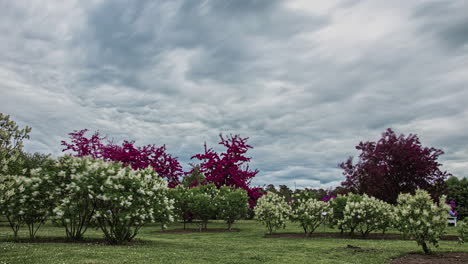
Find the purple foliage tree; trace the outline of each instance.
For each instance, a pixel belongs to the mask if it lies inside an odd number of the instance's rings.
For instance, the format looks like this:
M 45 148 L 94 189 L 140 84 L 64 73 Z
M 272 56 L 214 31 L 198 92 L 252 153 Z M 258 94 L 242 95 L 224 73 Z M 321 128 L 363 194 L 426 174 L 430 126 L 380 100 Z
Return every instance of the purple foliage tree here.
M 352 157 L 339 165 L 343 170 L 346 179 L 341 185 L 356 193 L 367 194 L 391 203 L 395 203 L 400 193 L 414 193 L 417 188 L 428 190 L 435 197 L 439 197 L 444 190 L 444 181 L 450 174 L 439 169 L 441 165 L 437 160 L 439 156 L 443 154 L 443 150 L 422 146 L 417 135 L 409 134 L 406 138 L 403 134 L 398 136 L 389 128 L 382 134 L 382 138 L 376 142 L 360 142 L 356 149 L 361 151 L 358 162 L 353 164 Z
M 199 170 L 205 175 L 204 183 L 212 183 L 219 187 L 225 185 L 243 189 L 246 190 L 249 196 L 249 203 L 252 208 L 255 206 L 257 200 L 262 196 L 264 192 L 262 188 L 251 188 L 250 185 L 252 179 L 260 171 L 256 170 L 250 170 L 248 163 L 252 159 L 245 156 L 246 152 L 254 147 L 247 144 L 246 142 L 249 138 L 241 138 L 239 135 L 229 136 L 225 139 L 221 134 L 220 137 L 221 141 L 218 143 L 226 148 L 226 152 L 220 154 L 216 152 L 211 148 L 207 148 L 206 142 L 204 146 L 204 153 L 195 155 L 190 158 L 194 159 L 195 158 L 201 161 L 200 168 Z

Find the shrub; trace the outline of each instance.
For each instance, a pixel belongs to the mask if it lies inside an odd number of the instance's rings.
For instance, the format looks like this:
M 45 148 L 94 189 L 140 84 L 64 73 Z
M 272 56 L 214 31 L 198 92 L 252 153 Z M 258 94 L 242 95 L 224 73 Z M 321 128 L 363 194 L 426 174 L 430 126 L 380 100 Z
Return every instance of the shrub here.
M 432 200 L 428 192 L 423 190 L 417 190 L 414 195 L 408 194 L 400 194 L 397 201 L 398 205 L 395 211 L 396 215 L 395 219 L 397 228 L 406 235 L 413 237 L 416 241 L 418 245 L 422 246 L 423 250 L 426 254 L 430 254 L 431 251 L 427 244 L 431 244 L 436 247 L 438 246 L 438 242 L 443 234 L 447 225 L 447 220 L 449 207 L 444 203 L 445 199 L 445 195 L 441 197 L 438 204 L 435 204 Z
M 56 198 L 56 204 L 53 210 L 53 221 L 59 225 L 64 227 L 67 238 L 71 240 L 81 240 L 89 225 L 96 208 L 97 194 L 101 191 L 99 188 L 102 183 L 108 164 L 101 160 L 95 160 L 89 156 L 80 158 L 67 155 L 59 158 L 57 164 L 57 172 L 51 176 L 54 183 L 53 193 Z
M 262 196 L 258 201 L 256 206 L 254 210 L 256 219 L 265 225 L 267 229 L 269 234 L 272 234 L 274 230 L 281 228 L 285 228 L 287 220 L 290 214 L 290 207 L 283 198 L 274 193 L 270 192 Z
M 459 221 L 459 226 L 458 230 L 459 236 L 459 242 L 462 243 L 468 242 L 468 223 L 464 222 L 466 221 L 461 221 L 460 223 Z
M 392 206 L 385 202 L 373 197 L 370 197 L 364 194 L 360 199 L 350 196 L 344 208 L 342 219 L 338 221 L 338 225 L 342 227 L 345 230 L 349 230 L 351 236 L 356 230 L 360 232 L 363 237 L 367 237 L 372 232 L 378 230 L 383 230 L 383 233 L 392 223 L 393 216 Z
M 332 211 L 328 203 L 314 199 L 295 199 L 296 206 L 292 210 L 291 216 L 291 220 L 300 224 L 306 234 L 311 234 L 328 218 Z
M 92 196 L 96 198 L 96 204 L 95 213 L 93 217 L 103 232 L 106 240 L 111 243 L 118 243 L 131 241 L 137 234 L 139 230 L 144 224 L 158 220 L 165 219 L 172 222 L 172 217 L 168 212 L 173 209 L 173 201 L 168 199 L 167 194 L 168 190 L 167 183 L 157 175 L 153 168 L 149 167 L 143 170 L 133 170 L 129 167 L 124 167 L 119 163 L 111 163 L 101 162 L 96 164 L 105 169 L 99 175 L 99 191 Z
M 4 194 L 2 199 L 0 199 L 0 213 L 5 215 L 14 234 L 14 239 L 17 240 L 20 227 L 24 224 L 28 225 L 29 237 L 32 241 L 34 239 L 39 228 L 46 220 L 49 215 L 51 204 L 51 200 L 49 196 L 48 191 L 50 185 L 47 179 L 38 176 L 39 171 L 34 173 L 36 175 L 32 177 L 18 176 L 10 176 L 8 181 L 1 190 Z
M 190 203 L 189 199 L 191 190 L 180 185 L 177 186 L 177 187 L 170 189 L 168 194 L 170 199 L 174 200 L 174 216 L 178 219 L 183 221 L 184 229 L 185 231 L 186 227 L 186 223 L 190 220 L 192 219 L 192 214 L 189 207 Z
M 191 188 L 189 194 L 189 209 L 193 214 L 194 218 L 200 220 L 200 231 L 203 229 L 207 230 L 207 224 L 209 219 L 215 218 L 217 214 L 218 207 L 216 203 L 216 196 L 218 195 L 219 191 L 214 184 L 209 184 L 207 185 L 201 185 Z
M 341 224 L 343 223 L 342 221 L 344 217 L 344 212 L 347 201 L 349 196 L 345 195 L 338 195 L 336 198 L 330 201 L 330 206 L 333 212 L 333 216 L 334 217 L 330 218 L 330 222 L 329 222 L 331 226 L 336 226 L 340 229 L 341 233 L 342 234 L 343 234 L 345 227 Z
M 247 214 L 249 206 L 248 200 L 249 198 L 246 191 L 242 189 L 238 189 L 230 186 L 223 186 L 219 189 L 219 193 L 216 198 L 216 203 L 218 207 L 218 218 L 225 220 L 228 225 L 228 230 L 231 230 L 233 223 Z

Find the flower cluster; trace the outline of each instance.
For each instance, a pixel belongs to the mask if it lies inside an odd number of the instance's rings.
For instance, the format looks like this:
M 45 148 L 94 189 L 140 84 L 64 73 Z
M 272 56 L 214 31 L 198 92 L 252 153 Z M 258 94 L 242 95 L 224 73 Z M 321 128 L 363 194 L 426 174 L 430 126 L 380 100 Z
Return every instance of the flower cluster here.
M 267 229 L 270 235 L 274 230 L 281 228 L 285 228 L 287 219 L 289 218 L 291 209 L 287 202 L 280 196 L 272 192 L 270 192 L 261 197 L 257 202 L 257 204 L 254 210 L 255 214 L 257 220 L 266 225 Z
M 395 211 L 396 215 L 395 219 L 396 227 L 402 232 L 408 236 L 413 237 L 419 245 L 421 245 L 425 253 L 427 254 L 431 253 L 428 243 L 438 247 L 438 242 L 443 234 L 447 225 L 447 221 L 449 206 L 444 203 L 446 197 L 442 196 L 438 204 L 434 203 L 429 193 L 423 190 L 417 190 L 414 195 L 408 194 L 400 194 L 397 201 L 398 205 Z
M 305 199 L 295 198 L 294 202 L 298 204 L 292 209 L 291 216 L 291 220 L 300 224 L 306 234 L 310 234 L 314 232 L 323 222 L 331 216 L 333 212 L 328 202 L 323 201 L 319 201 L 315 199 Z

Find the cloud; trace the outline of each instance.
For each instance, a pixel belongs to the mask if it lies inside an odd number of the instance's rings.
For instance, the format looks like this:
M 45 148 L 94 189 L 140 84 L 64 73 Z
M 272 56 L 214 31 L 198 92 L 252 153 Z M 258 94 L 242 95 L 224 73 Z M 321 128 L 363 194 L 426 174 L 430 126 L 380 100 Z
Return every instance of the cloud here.
M 61 154 L 60 142 L 73 130 L 85 128 L 96 130 L 117 140 L 132 139 L 139 144 L 163 144 L 187 166 L 191 156 L 202 151 L 204 142 L 218 150 L 218 133 L 250 136 L 252 167 L 261 170 L 253 182 L 257 185 L 286 184 L 290 186 L 327 188 L 338 185 L 344 179 L 337 164 L 357 153 L 354 147 L 360 140 L 376 140 L 388 126 L 400 133 L 417 133 L 425 145 L 441 148 L 447 153 L 442 157 L 443 168 L 459 176 L 466 176 L 468 155 L 465 145 L 468 116 L 466 105 L 468 97 L 468 47 L 466 9 L 465 1 L 333 1 L 73 1 L 32 1 L 27 3 L 0 0 L 0 112 L 8 113 L 21 124 L 33 126 L 32 138 L 26 145 L 27 150 Z

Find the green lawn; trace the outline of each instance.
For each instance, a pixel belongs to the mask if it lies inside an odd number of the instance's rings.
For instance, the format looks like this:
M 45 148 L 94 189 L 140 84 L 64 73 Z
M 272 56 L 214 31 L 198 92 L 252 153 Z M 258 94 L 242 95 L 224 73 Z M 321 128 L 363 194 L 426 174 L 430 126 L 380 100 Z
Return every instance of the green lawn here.
M 421 251 L 414 241 L 398 241 L 317 238 L 310 239 L 264 238 L 264 227 L 254 221 L 241 221 L 234 226 L 241 232 L 223 233 L 161 234 L 154 234 L 150 232 L 160 230 L 159 226 L 146 226 L 137 237 L 139 243 L 122 246 L 111 246 L 93 243 L 13 243 L 8 241 L 11 237 L 11 232 L 7 226 L 0 227 L 0 264 L 9 263 L 40 263 L 44 264 L 55 263 L 171 263 L 364 263 L 387 263 L 393 258 L 412 252 L 417 252 Z M 460 245 L 456 242 L 450 242 L 442 241 L 436 252 L 468 252 L 468 245 Z M 64 232 L 60 227 L 46 226 L 39 230 L 38 234 L 39 238 L 64 237 Z M 102 238 L 101 233 L 97 230 L 89 230 L 85 237 L 90 238 Z M 301 232 L 301 229 L 291 224 L 288 228 L 280 232 Z M 208 228 L 225 228 L 224 224 L 217 222 L 208 224 Z M 447 233 L 456 235 L 456 228 L 450 227 Z M 181 228 L 180 224 L 172 224 L 168 229 Z M 347 245 L 361 247 L 361 249 L 350 249 Z M 24 227 L 21 237 L 27 237 Z

